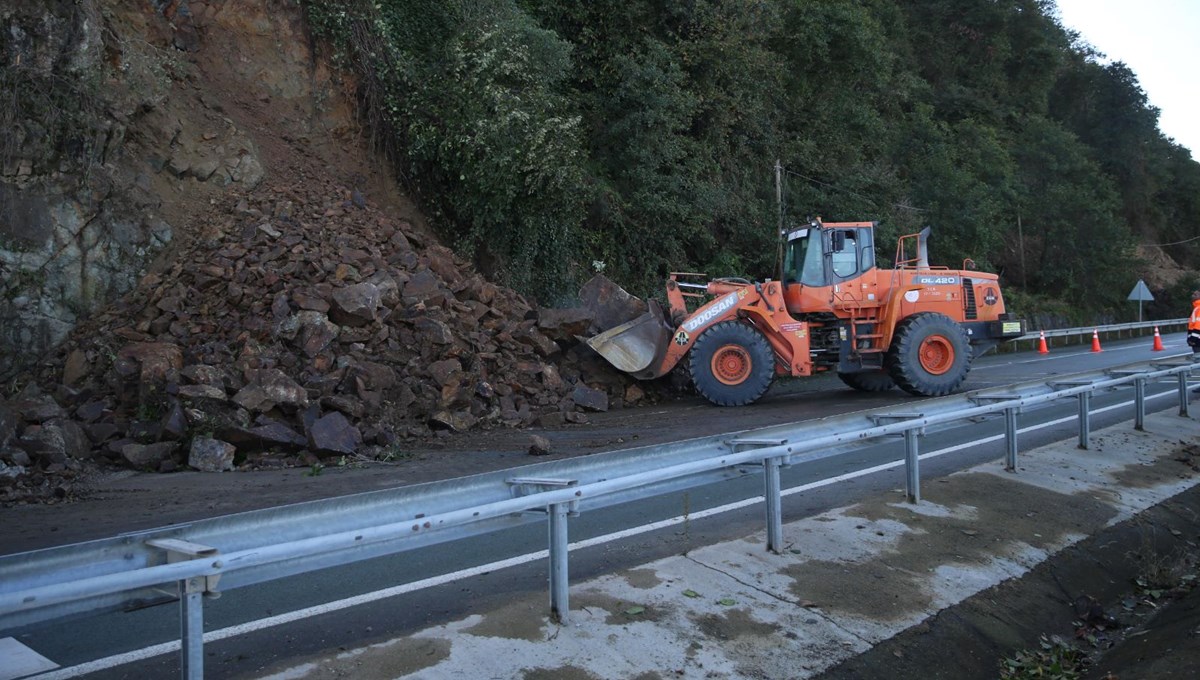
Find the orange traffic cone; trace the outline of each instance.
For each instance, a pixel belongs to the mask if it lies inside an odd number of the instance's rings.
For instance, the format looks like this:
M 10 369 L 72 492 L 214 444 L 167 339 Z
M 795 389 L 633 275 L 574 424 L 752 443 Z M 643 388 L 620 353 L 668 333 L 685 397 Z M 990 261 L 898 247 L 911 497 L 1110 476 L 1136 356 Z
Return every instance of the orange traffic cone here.
M 1048 354 L 1049 352 L 1045 335 L 1044 331 L 1040 331 L 1040 335 L 1038 349 L 1038 354 Z
M 1152 351 L 1163 351 L 1164 347 L 1157 325 L 1154 329 L 1154 333 Z
M 1098 336 L 1098 330 L 1094 328 L 1093 334 L 1091 352 L 1102 352 L 1100 342 Z

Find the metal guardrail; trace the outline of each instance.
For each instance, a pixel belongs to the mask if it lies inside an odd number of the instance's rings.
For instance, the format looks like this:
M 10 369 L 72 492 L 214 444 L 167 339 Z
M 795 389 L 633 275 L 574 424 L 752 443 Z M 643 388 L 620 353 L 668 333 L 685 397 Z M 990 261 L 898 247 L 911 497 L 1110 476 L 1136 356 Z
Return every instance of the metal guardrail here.
M 1145 414 L 1145 387 L 1148 382 L 1174 379 L 1178 385 L 1180 415 L 1188 415 L 1187 378 L 1200 367 L 1179 355 L 1155 361 L 915 402 L 904 412 L 892 407 L 755 430 L 550 462 L 486 474 L 250 512 L 116 536 L 112 538 L 0 557 L 0 631 L 75 615 L 180 600 L 182 624 L 182 671 L 185 678 L 203 677 L 202 598 L 256 583 L 482 534 L 530 522 L 549 521 L 551 613 L 564 622 L 568 615 L 567 522 L 586 506 L 587 510 L 762 472 L 765 481 L 768 551 L 783 547 L 779 468 L 827 458 L 895 434 L 904 437 L 908 500 L 920 501 L 919 437 L 970 418 L 1004 416 L 1006 428 L 1006 467 L 1015 469 L 1018 450 L 1016 420 L 1021 411 L 1073 396 L 1079 403 L 1079 446 L 1088 448 L 1091 396 L 1095 391 L 1133 384 L 1135 395 L 1134 427 L 1141 430 Z
M 1140 336 L 1152 329 L 1166 330 L 1178 327 L 1184 330 L 1188 322 L 1188 317 L 1177 319 L 1149 321 L 1060 329 L 1049 329 L 1029 332 L 1022 336 L 1012 339 L 1009 343 L 1017 343 L 1028 341 L 1034 343 L 1038 342 L 1043 332 L 1051 346 L 1056 338 L 1064 339 L 1071 344 L 1083 344 L 1090 341 L 1093 332 L 1097 332 L 1101 339 L 1120 337 L 1122 333 L 1126 333 L 1128 337 L 1133 337 L 1136 330 Z M 1078 343 L 1070 343 L 1073 339 L 1078 339 Z M 1019 344 L 1013 344 L 1013 348 L 1019 348 Z

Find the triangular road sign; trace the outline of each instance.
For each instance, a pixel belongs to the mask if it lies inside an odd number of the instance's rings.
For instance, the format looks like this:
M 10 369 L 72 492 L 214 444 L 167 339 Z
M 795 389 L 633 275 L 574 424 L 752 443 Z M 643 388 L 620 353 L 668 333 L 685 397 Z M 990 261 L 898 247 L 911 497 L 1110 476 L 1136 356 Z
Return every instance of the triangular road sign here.
M 1144 281 L 1139 279 L 1139 280 L 1129 295 L 1127 299 L 1131 301 L 1153 301 L 1154 298 Z

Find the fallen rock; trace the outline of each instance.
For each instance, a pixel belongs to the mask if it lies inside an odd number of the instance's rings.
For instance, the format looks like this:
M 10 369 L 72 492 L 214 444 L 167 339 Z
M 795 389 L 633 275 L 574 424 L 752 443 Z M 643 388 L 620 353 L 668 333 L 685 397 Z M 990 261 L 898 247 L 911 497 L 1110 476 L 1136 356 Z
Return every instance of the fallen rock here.
M 216 386 L 205 384 L 179 386 L 178 395 L 180 398 L 192 400 L 202 400 L 206 399 L 216 401 L 225 401 L 227 396 L 224 389 Z
M 183 355 L 180 347 L 172 343 L 150 342 L 139 342 L 126 345 L 118 352 L 114 368 L 125 377 L 137 377 L 142 384 L 161 384 L 173 379 L 176 373 L 183 368 Z
M 376 311 L 380 306 L 382 301 L 382 296 L 378 287 L 371 283 L 362 283 L 335 289 L 332 294 L 332 300 L 333 304 L 330 309 L 331 319 L 341 325 L 356 327 L 366 325 L 375 319 Z
M 604 331 L 636 318 L 648 311 L 646 302 L 630 294 L 614 282 L 598 273 L 582 287 L 579 293 L 583 308 L 590 312 L 594 321 L 593 327 L 598 331 Z
M 32 464 L 32 460 L 26 452 L 18 448 L 0 446 L 0 460 L 14 466 L 25 468 Z
M 577 337 L 587 334 L 594 321 L 594 315 L 587 309 L 580 307 L 567 309 L 545 308 L 539 308 L 537 322 L 538 328 L 553 340 L 572 341 Z
M 188 466 L 202 472 L 220 472 L 233 469 L 236 447 L 229 443 L 216 439 L 204 437 L 197 437 L 192 440 L 189 452 L 188 461 Z
M 626 388 L 624 392 L 624 401 L 628 404 L 634 404 L 645 398 L 646 394 L 644 389 L 639 385 L 635 383 L 631 383 Z
M 20 421 L 17 413 L 12 410 L 6 403 L 0 400 L 0 448 L 4 447 L 16 437 L 17 433 L 17 427 Z
M 479 419 L 468 412 L 454 412 L 447 410 L 442 410 L 434 413 L 430 418 L 429 425 L 435 429 L 447 429 L 458 432 L 466 431 L 475 426 Z
M 572 399 L 576 405 L 587 410 L 599 412 L 607 411 L 609 408 L 609 402 L 608 393 L 581 384 L 576 386 L 571 395 Z
M 563 425 L 566 421 L 565 413 L 559 411 L 552 411 L 538 416 L 535 422 L 539 427 L 554 427 Z
M 64 385 L 71 386 L 77 385 L 88 373 L 90 369 L 90 365 L 86 353 L 81 350 L 75 350 L 68 354 L 64 364 L 62 381 Z
M 284 423 L 269 418 L 261 417 L 258 425 L 251 427 L 229 425 L 218 428 L 215 437 L 232 444 L 240 450 L 251 451 L 262 449 L 282 449 L 292 451 L 308 446 L 308 439 Z
M 41 423 L 49 420 L 65 418 L 67 414 L 65 410 L 54 401 L 51 397 L 40 395 L 33 398 L 12 400 L 8 404 L 8 408 L 15 412 L 18 420 L 33 423 Z
M 552 446 L 550 441 L 545 437 L 538 435 L 531 435 L 531 442 L 528 451 L 529 455 L 540 456 L 549 455 L 552 451 Z
M 26 473 L 25 467 L 20 465 L 11 465 L 0 459 L 0 486 L 8 486 L 14 483 Z
M 130 464 L 138 468 L 158 469 L 163 462 L 172 457 L 178 447 L 178 442 L 160 442 L 152 444 L 129 443 L 122 446 L 119 454 Z
M 248 372 L 248 384 L 232 398 L 235 403 L 251 412 L 266 412 L 278 406 L 286 407 L 294 411 L 307 407 L 309 402 L 307 392 L 286 374 L 277 369 L 253 369 Z
M 335 411 L 315 420 L 308 431 L 308 446 L 319 454 L 330 455 L 353 455 L 362 441 L 361 433 L 342 413 Z
M 198 218 L 201 237 L 183 247 L 169 268 L 147 275 L 132 292 L 90 319 L 38 371 L 36 384 L 49 385 L 86 429 L 86 436 L 113 460 L 122 460 L 125 446 L 171 436 L 187 442 L 187 431 L 199 423 L 245 456 L 261 451 L 319 446 L 324 454 L 355 452 L 365 435 L 385 428 L 414 437 L 484 428 L 587 422 L 585 414 L 639 401 L 631 382 L 575 339 L 593 326 L 638 316 L 645 305 L 602 277 L 583 287 L 581 307 L 559 310 L 536 307 L 519 294 L 489 281 L 445 247 L 430 243 L 410 224 L 366 204 L 347 203 L 353 191 L 329 177 L 310 177 L 302 183 L 267 185 L 221 212 Z M 27 427 L 67 415 L 53 400 L 31 391 L 7 406 L 17 422 L 6 426 L 0 411 L 0 437 L 14 441 Z M 239 152 L 189 153 L 186 173 L 203 177 L 202 160 L 220 156 L 224 164 L 209 180 L 209 184 L 241 171 L 254 159 Z M 131 448 L 139 466 L 151 466 L 150 453 Z M 118 337 L 116 359 L 106 362 Z

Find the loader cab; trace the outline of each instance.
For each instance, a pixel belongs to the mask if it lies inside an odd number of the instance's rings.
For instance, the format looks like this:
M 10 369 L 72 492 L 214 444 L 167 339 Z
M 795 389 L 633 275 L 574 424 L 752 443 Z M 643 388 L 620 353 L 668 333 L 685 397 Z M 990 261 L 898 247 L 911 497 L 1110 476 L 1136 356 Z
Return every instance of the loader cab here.
M 797 283 L 802 287 L 823 287 L 835 285 L 860 277 L 875 267 L 873 234 L 874 222 L 823 224 L 817 219 L 807 225 L 789 230 L 786 234 L 785 260 L 783 273 L 785 286 L 790 289 Z

